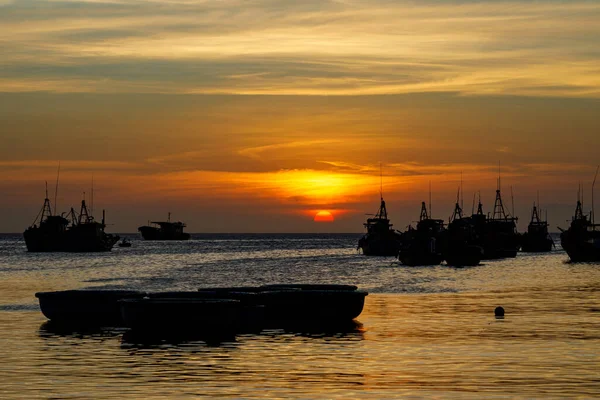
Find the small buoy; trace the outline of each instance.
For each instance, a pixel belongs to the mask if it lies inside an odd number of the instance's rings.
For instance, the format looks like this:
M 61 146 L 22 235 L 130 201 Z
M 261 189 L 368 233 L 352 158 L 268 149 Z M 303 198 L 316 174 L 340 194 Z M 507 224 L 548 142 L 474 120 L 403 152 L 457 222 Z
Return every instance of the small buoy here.
M 504 308 L 500 306 L 499 306 L 495 308 L 494 313 L 496 317 L 503 317 L 505 313 Z

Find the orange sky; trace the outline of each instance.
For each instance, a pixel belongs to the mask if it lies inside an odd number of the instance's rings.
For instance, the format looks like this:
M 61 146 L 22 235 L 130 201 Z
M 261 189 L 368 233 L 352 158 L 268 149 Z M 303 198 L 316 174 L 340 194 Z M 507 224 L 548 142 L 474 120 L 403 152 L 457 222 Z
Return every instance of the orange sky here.
M 598 158 L 600 139 L 600 5 L 596 2 L 422 2 L 418 3 L 349 1 L 289 2 L 191 1 L 0 1 L 0 136 L 0 208 L 10 211 L 0 220 L 0 232 L 21 232 L 31 223 L 42 204 L 46 179 L 53 192 L 57 163 L 61 161 L 61 182 L 58 197 L 59 211 L 77 203 L 95 180 L 95 206 L 107 209 L 111 231 L 132 232 L 147 220 L 165 217 L 168 211 L 187 223 L 191 232 L 361 232 L 364 213 L 376 212 L 379 196 L 379 167 L 383 166 L 383 190 L 393 222 L 399 230 L 416 218 L 431 181 L 434 217 L 449 217 L 462 171 L 466 204 L 469 209 L 473 193 L 480 190 L 486 210 L 492 209 L 498 160 L 502 165 L 505 200 L 510 207 L 510 186 L 514 193 L 516 213 L 524 221 L 538 190 L 553 228 L 571 216 L 579 181 L 586 183 L 586 203 Z M 335 217 L 334 223 L 318 224 L 312 220 L 318 210 L 329 210 Z

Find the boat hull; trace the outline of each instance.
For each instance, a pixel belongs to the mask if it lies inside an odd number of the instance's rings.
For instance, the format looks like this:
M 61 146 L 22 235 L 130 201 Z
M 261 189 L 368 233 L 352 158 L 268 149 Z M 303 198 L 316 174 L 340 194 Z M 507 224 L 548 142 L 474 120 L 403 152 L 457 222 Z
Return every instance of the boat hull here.
M 23 234 L 28 252 L 103 252 L 110 251 L 115 244 L 119 240 L 119 236 L 104 233 L 100 234 L 86 235 L 68 231 L 58 234 L 49 234 L 34 228 L 29 228 Z
M 535 236 L 528 233 L 524 233 L 521 238 L 521 251 L 526 252 L 550 252 L 554 245 L 553 239 L 546 235 Z
M 265 307 L 265 313 L 266 323 L 271 327 L 285 326 L 287 324 L 309 323 L 313 324 L 322 323 L 337 323 L 350 321 L 356 318 L 363 312 L 365 298 L 369 293 L 362 291 L 336 290 L 276 290 L 259 293 L 260 301 Z
M 480 264 L 483 254 L 483 250 L 480 246 L 467 245 L 469 246 L 464 246 L 450 250 L 444 253 L 444 259 L 448 265 L 460 267 L 461 266 L 476 266 Z
M 145 332 L 149 334 L 180 334 L 185 333 L 208 334 L 216 334 L 233 333 L 237 331 L 240 325 L 241 317 L 241 301 L 230 299 L 194 298 L 190 297 L 171 298 L 156 298 L 132 299 L 126 299 L 119 302 L 122 318 L 126 326 L 136 331 Z
M 66 324 L 77 324 L 103 326 L 123 326 L 118 301 L 122 299 L 141 298 L 145 295 L 143 292 L 124 290 L 66 290 L 68 291 L 46 292 L 39 292 L 34 295 L 39 299 L 40 308 L 45 317 L 54 322 Z
M 181 233 L 171 232 L 173 233 L 162 231 L 161 229 L 149 226 L 143 226 L 138 228 L 138 230 L 141 234 L 144 240 L 190 240 L 190 234 L 185 232 Z
M 390 256 L 397 257 L 401 247 L 400 237 L 392 232 L 388 235 L 368 234 L 359 239 L 358 248 L 362 250 L 363 255 L 370 256 Z
M 572 262 L 600 262 L 600 231 L 595 235 L 577 237 L 568 231 L 561 234 L 561 244 L 563 248 L 567 253 Z

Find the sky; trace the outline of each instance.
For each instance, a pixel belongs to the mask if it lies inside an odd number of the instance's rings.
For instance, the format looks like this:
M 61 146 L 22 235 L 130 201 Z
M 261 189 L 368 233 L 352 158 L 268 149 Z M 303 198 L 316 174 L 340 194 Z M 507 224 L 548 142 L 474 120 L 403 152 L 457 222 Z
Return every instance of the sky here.
M 492 210 L 500 162 L 502 192 L 507 209 L 520 217 L 519 228 L 525 230 L 531 207 L 538 194 L 553 231 L 573 215 L 579 183 L 584 187 L 584 208 L 591 209 L 591 185 L 600 155 L 600 1 L 416 1 L 104 0 L 70 1 L 0 0 L 0 209 L 0 232 L 21 232 L 33 222 L 44 201 L 45 181 L 59 212 L 76 207 L 84 196 L 90 204 L 93 184 L 95 215 L 106 209 L 109 232 L 133 232 L 149 220 L 171 218 L 187 222 L 189 232 L 362 232 L 365 213 L 377 212 L 381 188 L 394 226 L 401 230 L 418 218 L 421 201 L 428 201 L 430 184 L 433 217 L 447 219 L 452 212 L 462 177 L 464 208 L 470 213 L 474 196 L 481 196 L 485 212 Z M 314 222 L 319 210 L 333 213 L 334 222 Z M 55 195 L 58 163 L 61 179 Z

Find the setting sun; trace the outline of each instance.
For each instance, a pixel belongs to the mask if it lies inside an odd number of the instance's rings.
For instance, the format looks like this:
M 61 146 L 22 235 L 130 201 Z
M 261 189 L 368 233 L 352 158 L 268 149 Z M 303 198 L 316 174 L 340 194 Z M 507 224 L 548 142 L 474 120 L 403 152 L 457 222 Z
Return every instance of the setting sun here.
M 332 214 L 328 211 L 320 211 L 315 215 L 314 220 L 316 222 L 333 222 L 334 218 Z

